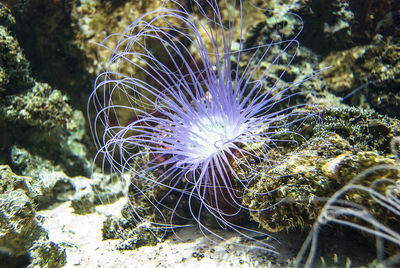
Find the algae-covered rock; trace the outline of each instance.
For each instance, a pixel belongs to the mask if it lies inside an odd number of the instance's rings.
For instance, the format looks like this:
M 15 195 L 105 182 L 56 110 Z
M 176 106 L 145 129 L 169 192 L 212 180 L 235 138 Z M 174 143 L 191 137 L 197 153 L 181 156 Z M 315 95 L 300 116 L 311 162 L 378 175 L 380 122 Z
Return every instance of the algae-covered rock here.
M 32 154 L 37 155 L 45 159 L 53 159 L 60 166 L 67 170 L 69 175 L 82 175 L 89 176 L 91 172 L 90 163 L 87 158 L 88 146 L 88 139 L 85 135 L 85 120 L 82 112 L 72 109 L 67 96 L 48 84 L 35 81 L 31 76 L 28 63 L 20 46 L 11 31 L 7 27 L 14 24 L 14 19 L 9 10 L 4 5 L 0 3 L 0 21 L 6 26 L 0 25 L 0 92 L 0 120 L 0 129 L 5 130 L 0 132 L 0 163 L 11 163 L 9 148 L 17 145 L 28 149 Z
M 333 132 L 339 135 L 344 139 L 348 141 L 355 151 L 361 151 L 359 150 L 370 151 L 375 150 L 380 153 L 390 153 L 390 143 L 392 139 L 400 134 L 400 121 L 370 110 L 351 107 L 344 105 L 337 107 L 329 107 L 322 110 L 320 116 L 322 121 L 315 129 L 315 135 L 326 132 Z
M 86 145 L 89 139 L 85 134 L 85 120 L 82 112 L 69 110 L 72 114 L 69 119 L 60 117 L 60 122 L 50 121 L 49 124 L 59 124 L 53 128 L 46 128 L 45 115 L 41 115 L 34 113 L 36 117 L 35 126 L 30 126 L 26 123 L 16 124 L 11 124 L 7 121 L 0 122 L 0 126 L 9 130 L 0 134 L 0 142 L 7 148 L 7 153 L 9 156 L 8 163 L 10 163 L 15 171 L 21 174 L 32 174 L 38 166 L 45 167 L 50 170 L 65 170 L 69 176 L 75 176 L 79 175 L 90 176 L 91 170 L 91 163 L 88 159 L 88 149 Z M 64 109 L 70 106 L 66 106 L 59 111 L 54 109 L 53 115 L 53 119 L 63 113 Z M 65 123 L 75 129 L 69 131 L 60 126 Z M 13 112 L 17 117 L 17 111 Z
M 320 74 L 321 76 L 331 91 L 337 94 L 348 93 L 354 90 L 362 84 L 366 82 L 365 77 L 358 77 L 355 72 L 356 70 L 360 68 L 357 63 L 357 60 L 359 60 L 365 52 L 367 48 L 362 46 L 360 47 L 356 47 L 346 50 L 332 53 L 324 58 L 321 62 L 320 65 L 321 68 L 325 68 L 330 67 Z
M 119 244 L 117 248 L 123 250 L 135 249 L 144 246 L 153 245 L 164 240 L 170 233 L 172 228 L 189 224 L 191 217 L 188 204 L 188 196 L 178 191 L 172 191 L 167 187 L 155 187 L 154 182 L 162 171 L 158 170 L 145 171 L 141 168 L 149 162 L 148 155 L 144 154 L 144 157 L 138 157 L 134 163 L 134 167 L 138 172 L 134 175 L 127 173 L 129 185 L 127 185 L 128 191 L 128 203 L 124 205 L 121 211 L 122 217 L 108 217 L 104 223 L 102 229 L 103 239 L 120 239 Z M 173 186 L 177 189 L 184 186 L 183 181 L 182 185 L 177 184 Z
M 9 9 L 2 3 L 0 3 L 0 25 L 1 25 L 7 28 L 15 24 L 15 19 L 12 15 Z
M 33 245 L 36 240 L 43 236 L 46 236 L 46 232 L 42 227 L 35 213 L 34 207 L 29 198 L 21 191 L 12 191 L 6 194 L 0 194 L 0 205 L 1 211 L 0 215 L 1 219 L 0 247 L 8 249 L 13 255 L 18 256 L 24 255 Z
M 358 63 L 360 68 L 356 74 L 358 77 L 363 78 L 369 83 L 364 92 L 366 99 L 366 104 L 360 103 L 366 105 L 379 112 L 396 118 L 400 118 L 400 95 L 399 91 L 400 87 L 400 45 L 383 45 L 368 49 L 365 54 Z
M 349 49 L 357 46 L 384 40 L 390 40 L 394 43 L 399 40 L 400 32 L 398 29 L 397 13 L 400 8 L 400 1 L 364 0 L 334 0 L 330 1 L 318 0 L 282 1 L 272 1 L 272 2 L 285 3 L 291 8 L 289 9 L 303 18 L 305 27 L 303 33 L 299 38 L 305 46 L 309 47 L 316 52 L 322 54 Z
M 308 227 L 312 225 L 326 200 L 361 172 L 372 166 L 383 164 L 395 165 L 395 160 L 390 154 L 390 140 L 400 134 L 400 124 L 398 120 L 388 118 L 373 112 L 343 106 L 342 108 L 327 108 L 320 112 L 322 124 L 318 124 L 314 129 L 315 135 L 304 143 L 301 147 L 282 158 L 278 165 L 265 171 L 262 166 L 254 168 L 260 168 L 259 176 L 247 192 L 243 201 L 244 206 L 249 208 L 252 218 L 266 229 L 273 232 L 296 227 Z M 241 174 L 243 178 L 250 174 Z
M 9 166 L 5 165 L 0 165 L 0 194 L 3 194 L 8 193 L 12 191 L 18 190 L 18 189 L 23 191 L 29 198 L 33 198 L 37 197 L 40 193 L 40 191 L 34 187 L 31 183 L 32 179 L 29 177 L 19 176 L 12 172 L 11 168 Z
M 261 175 L 247 193 L 244 202 L 252 210 L 250 213 L 254 220 L 261 224 L 263 228 L 274 232 L 299 227 L 310 227 L 318 215 L 325 201 L 360 172 L 374 165 L 387 164 L 395 164 L 394 158 L 381 156 L 373 151 L 357 151 L 347 141 L 338 135 L 332 133 L 324 136 L 311 139 L 304 148 L 292 153 L 288 154 L 286 159 L 280 164 Z M 269 193 L 264 195 L 261 193 Z
M 165 238 L 165 232 L 162 228 L 158 228 L 151 227 L 150 222 L 145 221 L 141 222 L 133 220 L 131 213 L 128 218 L 123 218 L 109 217 L 104 221 L 102 231 L 103 239 L 120 239 L 120 243 L 118 244 L 117 249 L 122 250 L 129 250 L 137 248 L 144 246 L 149 246 L 154 245 L 161 241 Z M 123 210 L 129 209 L 126 206 Z
M 33 80 L 30 76 L 30 70 L 29 65 L 18 42 L 9 29 L 10 26 L 15 24 L 15 20 L 6 6 L 0 3 L 0 94 L 5 95 L 14 94 L 32 86 L 33 84 Z
M 74 5 L 70 16 L 76 21 L 77 31 L 75 42 L 89 60 L 84 63 L 88 64 L 86 69 L 93 74 L 99 74 L 108 63 L 109 56 L 109 52 L 104 50 L 98 53 L 98 46 L 93 46 L 90 42 L 100 43 L 110 34 L 120 33 L 136 19 L 147 12 L 159 8 L 162 4 L 170 6 L 172 2 L 164 2 L 151 0 L 145 1 L 103 1 L 96 0 L 92 1 L 83 1 L 78 5 Z M 110 47 L 114 47 L 118 39 L 113 39 L 114 44 L 106 43 Z
M 43 240 L 36 241 L 32 247 L 31 246 L 30 252 L 31 262 L 28 268 L 39 267 L 51 267 L 53 268 L 65 266 L 66 262 L 66 252 L 64 248 L 62 248 L 55 243 L 51 241 L 45 239 L 41 239 Z
M 26 150 L 14 146 L 11 151 L 12 155 L 12 163 L 14 168 L 20 173 L 31 178 L 30 183 L 38 193 L 34 198 L 37 203 L 39 208 L 43 209 L 57 202 L 72 201 L 72 206 L 77 214 L 82 214 L 91 212 L 96 204 L 107 203 L 112 201 L 121 196 L 125 187 L 124 180 L 120 177 L 108 175 L 102 175 L 94 173 L 91 179 L 81 176 L 69 176 L 63 172 L 63 168 L 53 163 L 36 155 L 32 155 Z
M 124 191 L 126 187 L 124 179 L 118 176 L 114 175 L 110 175 L 104 174 L 94 173 L 90 179 L 85 177 L 79 176 L 70 178 L 71 183 L 74 185 L 75 191 L 74 195 L 70 197 L 71 202 L 71 206 L 76 214 L 85 214 L 93 211 L 95 206 L 101 204 L 111 203 L 115 201 L 119 198 L 123 196 Z
M 68 177 L 62 172 L 46 169 L 32 171 L 33 177 L 15 175 L 8 166 L 0 166 L 0 249 L 0 260 L 7 260 L 7 263 L 17 263 L 21 259 L 29 263 L 31 267 L 59 267 L 66 263 L 65 249 L 61 248 L 55 243 L 48 240 L 46 231 L 41 224 L 44 219 L 37 216 L 35 210 L 47 207 L 56 202 L 65 201 L 72 201 L 71 205 L 77 214 L 85 214 L 93 211 L 95 205 L 113 201 L 120 197 L 124 188 L 122 181 L 115 177 L 109 177 L 95 173 L 94 180 L 83 177 Z M 2 256 L 2 252 L 7 252 L 6 256 Z
M 351 152 L 351 145 L 338 135 L 332 134 L 324 137 L 319 137 L 312 139 L 305 148 L 289 154 L 283 162 L 283 163 L 264 173 L 260 173 L 260 176 L 246 194 L 244 200 L 244 204 L 252 210 L 257 211 L 250 213 L 254 220 L 261 224 L 262 227 L 270 231 L 278 231 L 304 225 L 311 225 L 318 212 L 319 206 L 315 207 L 314 201 L 315 197 L 322 194 L 331 195 L 339 186 L 335 180 L 330 179 L 323 175 L 321 168 L 326 162 Z M 264 195 L 261 193 L 269 193 Z
M 400 84 L 400 49 L 398 45 L 390 44 L 372 46 L 356 47 L 351 49 L 333 53 L 324 58 L 320 65 L 322 69 L 329 66 L 332 66 L 320 75 L 326 83 L 330 90 L 337 94 L 348 93 L 357 90 L 364 94 L 365 99 L 357 100 L 359 104 L 366 108 L 372 108 L 381 113 L 391 116 L 400 117 L 399 110 L 400 96 L 399 92 Z
M 304 30 L 301 36 L 299 37 L 303 44 L 318 53 L 325 53 L 332 50 L 341 50 L 349 47 L 353 44 L 352 27 L 356 21 L 355 20 L 355 12 L 357 11 L 352 10 L 350 1 L 337 0 L 329 1 L 302 0 L 300 1 L 293 1 L 294 3 L 291 8 L 292 11 L 300 16 L 304 21 Z
M 76 107 L 84 109 L 88 93 L 85 89 L 90 88 L 92 79 L 82 66 L 85 61 L 85 57 L 74 43 L 76 37 L 75 26 L 75 20 L 71 18 L 71 11 L 74 5 L 79 5 L 82 1 L 25 0 L 14 0 L 12 1 L 5 1 L 15 18 L 16 23 L 13 29 L 26 56 L 29 61 L 33 74 L 35 74 L 35 79 L 49 83 L 53 87 L 60 89 L 63 93 L 68 92 Z
M 33 205 L 30 199 L 20 190 L 15 190 L 5 194 L 0 194 L 0 248 L 6 249 L 8 256 L 8 261 L 16 263 L 16 259 L 29 257 L 31 263 L 28 267 L 60 267 L 65 264 L 66 260 L 65 249 L 61 248 L 56 244 L 48 241 L 46 230 L 42 226 L 40 222 L 42 219 L 37 216 Z M 5 259 L 6 257 L 0 254 L 0 259 Z M 47 244 L 51 244 L 51 247 L 42 247 Z
M 43 219 L 37 215 L 35 210 L 37 204 L 36 200 L 41 193 L 39 188 L 32 184 L 32 179 L 28 177 L 24 177 L 15 175 L 8 166 L 0 166 L 0 230 L 0 261 L 5 261 L 16 264 L 24 262 L 30 263 L 29 267 L 60 267 L 65 264 L 66 259 L 65 250 L 55 243 L 48 241 L 47 231 L 42 226 Z
M 73 110 L 67 102 L 68 98 L 59 91 L 51 88 L 48 84 L 40 83 L 35 83 L 35 86 L 23 94 L 6 97 L 0 111 L 4 120 L 24 125 L 49 129 L 57 127 L 63 129 L 72 130 L 76 127 L 73 120 Z
M 125 187 L 125 181 L 119 177 L 94 173 L 92 179 L 81 176 L 75 176 L 71 177 L 64 173 L 61 167 L 56 165 L 50 161 L 42 158 L 36 155 L 33 155 L 23 149 L 12 147 L 12 159 L 13 167 L 24 177 L 15 175 L 8 166 L 0 167 L 0 187 L 4 189 L 14 189 L 17 187 L 27 189 L 26 194 L 36 202 L 38 209 L 44 209 L 57 202 L 71 201 L 71 205 L 77 214 L 84 214 L 92 211 L 95 205 L 114 201 L 123 194 Z

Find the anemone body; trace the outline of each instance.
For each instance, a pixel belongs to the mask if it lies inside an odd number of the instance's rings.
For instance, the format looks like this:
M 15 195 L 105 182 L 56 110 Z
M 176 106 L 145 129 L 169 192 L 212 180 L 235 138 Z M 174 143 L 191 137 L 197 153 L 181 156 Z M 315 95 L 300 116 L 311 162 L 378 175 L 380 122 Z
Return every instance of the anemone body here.
M 191 13 L 177 2 L 173 1 L 177 9 L 163 9 L 148 13 L 134 21 L 122 34 L 114 35 L 108 38 L 118 38 L 115 47 L 102 46 L 112 53 L 108 67 L 97 79 L 91 99 L 97 111 L 93 124 L 93 131 L 100 155 L 109 162 L 114 172 L 131 172 L 133 186 L 139 180 L 145 180 L 150 186 L 146 189 L 140 189 L 140 193 L 145 195 L 159 187 L 169 189 L 162 197 L 151 201 L 158 208 L 163 206 L 163 201 L 172 192 L 180 193 L 179 201 L 186 196 L 190 213 L 200 226 L 206 228 L 200 220 L 201 211 L 207 211 L 226 226 L 235 228 L 229 219 L 238 216 L 244 208 L 241 203 L 243 192 L 247 190 L 254 176 L 243 178 L 237 175 L 240 169 L 251 170 L 253 161 L 264 162 L 267 169 L 274 161 L 271 157 L 279 133 L 286 132 L 291 117 L 305 117 L 292 105 L 283 105 L 278 110 L 278 104 L 289 103 L 291 97 L 290 90 L 297 84 L 283 82 L 281 79 L 297 51 L 296 35 L 290 40 L 272 41 L 266 44 L 249 46 L 244 44 L 243 3 L 237 0 L 217 1 L 213 0 L 198 2 L 194 0 Z M 261 69 L 261 65 L 268 57 L 269 67 Z M 274 68 L 278 63 L 284 66 L 278 74 Z M 167 206 L 172 212 L 176 212 L 176 206 Z M 273 75 L 273 83 L 266 83 Z M 276 53 L 271 57 L 273 49 Z

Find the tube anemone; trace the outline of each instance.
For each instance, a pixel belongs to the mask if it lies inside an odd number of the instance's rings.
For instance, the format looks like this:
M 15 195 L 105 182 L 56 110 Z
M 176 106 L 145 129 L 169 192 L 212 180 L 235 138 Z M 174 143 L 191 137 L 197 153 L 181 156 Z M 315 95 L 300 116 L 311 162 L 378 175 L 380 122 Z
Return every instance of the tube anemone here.
M 220 225 L 239 231 L 244 229 L 237 224 L 247 208 L 242 205 L 243 194 L 259 171 L 252 170 L 252 164 L 263 162 L 266 169 L 275 163 L 274 155 L 279 151 L 277 143 L 282 141 L 281 134 L 289 132 L 288 126 L 311 115 L 298 109 L 300 105 L 291 105 L 291 89 L 300 83 L 283 82 L 282 78 L 298 50 L 297 34 L 288 40 L 271 41 L 266 44 L 250 46 L 245 44 L 243 1 L 231 0 L 221 1 L 211 0 L 198 2 L 194 0 L 191 13 L 177 2 L 171 1 L 177 8 L 164 8 L 146 14 L 136 20 L 121 34 L 112 35 L 108 39 L 118 38 L 115 47 L 102 46 L 112 53 L 107 69 L 96 80 L 91 100 L 97 111 L 93 121 L 92 130 L 98 149 L 98 153 L 111 167 L 113 172 L 130 173 L 131 183 L 135 194 L 140 194 L 154 205 L 154 213 L 159 214 L 166 225 L 171 224 L 180 204 L 184 203 L 189 213 L 203 231 L 210 231 L 201 218 L 205 211 L 211 214 Z M 253 176 L 243 177 L 238 175 L 240 170 L 252 171 Z M 277 64 L 285 67 L 277 71 Z M 171 206 L 171 195 L 176 199 Z M 171 214 L 167 218 L 165 210 Z

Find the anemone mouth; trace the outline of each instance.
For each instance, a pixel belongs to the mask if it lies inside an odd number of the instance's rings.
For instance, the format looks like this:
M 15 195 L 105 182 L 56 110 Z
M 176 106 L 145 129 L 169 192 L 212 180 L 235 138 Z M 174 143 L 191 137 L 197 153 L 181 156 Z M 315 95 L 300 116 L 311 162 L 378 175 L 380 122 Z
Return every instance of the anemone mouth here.
M 185 152 L 187 152 L 185 162 L 187 163 L 200 162 L 205 160 L 211 158 L 222 151 L 229 149 L 238 138 L 243 134 L 245 127 L 238 125 L 239 123 L 225 116 L 215 115 L 208 116 L 204 116 L 192 122 L 187 128 L 186 137 L 181 138 Z

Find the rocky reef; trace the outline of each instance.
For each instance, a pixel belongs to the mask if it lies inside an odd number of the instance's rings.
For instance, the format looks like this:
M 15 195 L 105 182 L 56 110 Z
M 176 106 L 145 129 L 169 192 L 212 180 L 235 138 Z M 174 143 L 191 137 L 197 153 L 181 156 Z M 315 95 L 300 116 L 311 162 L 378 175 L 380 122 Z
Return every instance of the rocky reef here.
M 1 53 L 0 64 L 0 142 L 1 162 L 0 175 L 1 195 L 0 259 L 0 263 L 5 263 L 10 267 L 62 267 L 66 262 L 65 248 L 50 240 L 47 231 L 42 225 L 44 218 L 37 212 L 55 204 L 68 201 L 78 214 L 93 212 L 94 205 L 115 200 L 122 195 L 123 184 L 122 179 L 100 174 L 93 174 L 89 152 L 92 145 L 87 134 L 86 120 L 82 111 L 74 108 L 66 94 L 47 83 L 39 81 L 38 76 L 32 72 L 30 63 L 25 56 L 26 48 L 22 48 L 15 32 L 19 26 L 11 12 L 4 4 L 0 4 L 0 49 Z
M 95 213 L 98 205 L 114 201 L 123 196 L 130 196 L 130 202 L 122 208 L 122 217 L 107 216 L 101 231 L 103 239 L 121 239 L 118 249 L 132 249 L 161 242 L 171 232 L 151 227 L 149 223 L 160 221 L 149 201 L 140 197 L 138 189 L 125 183 L 132 179 L 129 173 L 126 178 L 108 171 L 110 167 L 100 161 L 92 163 L 96 154 L 86 116 L 86 105 L 95 77 L 107 66 L 110 53 L 99 44 L 113 47 L 118 40 L 118 35 L 102 43 L 108 35 L 122 32 L 134 20 L 149 11 L 160 8 L 162 1 L 116 1 L 86 0 L 74 1 L 4 0 L 0 6 L 0 263 L 8 263 L 10 267 L 60 267 L 66 264 L 69 247 L 61 242 L 54 242 L 44 226 L 45 219 L 40 212 L 68 202 L 76 215 Z M 254 223 L 273 233 L 310 230 L 327 199 L 365 170 L 378 165 L 399 165 L 390 145 L 391 140 L 400 135 L 400 27 L 394 19 L 400 8 L 398 1 L 384 0 L 336 0 L 328 2 L 321 0 L 282 1 L 282 0 L 265 1 L 264 11 L 245 17 L 245 44 L 250 47 L 279 39 L 286 40 L 299 34 L 300 47 L 294 46 L 285 51 L 288 60 L 296 53 L 294 61 L 277 63 L 265 87 L 272 86 L 279 80 L 289 83 L 305 82 L 291 89 L 293 103 L 312 103 L 309 113 L 316 116 L 290 126 L 290 131 L 298 133 L 295 144 L 284 144 L 277 154 L 276 164 L 266 171 L 261 163 L 254 163 L 253 169 L 260 171 L 248 191 L 244 193 L 243 206 L 249 208 L 246 224 Z M 344 197 L 367 207 L 383 222 L 387 222 L 387 214 L 379 212 L 370 197 L 352 192 Z M 276 45 L 262 63 L 263 70 L 270 68 L 270 61 L 282 52 Z M 193 224 L 186 218 L 188 212 L 183 199 L 178 209 L 183 218 L 178 222 L 182 225 Z M 152 201 L 164 197 L 166 189 L 153 192 Z M 396 179 L 400 175 L 393 171 L 383 175 Z M 233 58 L 232 63 L 245 69 L 247 62 L 236 62 Z M 172 194 L 170 204 L 174 205 L 179 195 Z M 167 218 L 171 216 L 170 209 L 161 210 Z M 398 253 L 395 247 L 389 247 L 391 255 Z M 249 176 L 250 170 L 243 170 L 241 176 Z M 182 1 L 185 7 L 189 7 L 191 1 Z M 166 3 L 167 7 L 177 7 L 172 3 Z M 210 220 L 210 226 L 217 226 Z

